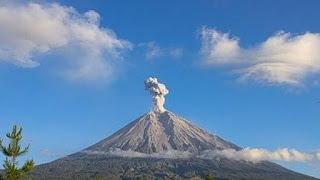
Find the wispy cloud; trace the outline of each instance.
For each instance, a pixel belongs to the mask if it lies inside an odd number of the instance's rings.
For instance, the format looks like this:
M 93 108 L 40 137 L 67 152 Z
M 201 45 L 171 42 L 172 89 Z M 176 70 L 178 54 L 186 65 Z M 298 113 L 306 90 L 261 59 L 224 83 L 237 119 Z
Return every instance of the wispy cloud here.
M 129 150 L 113 149 L 109 151 L 81 151 L 84 153 L 94 155 L 104 155 L 124 157 L 149 158 L 160 158 L 179 159 L 196 158 L 209 159 L 226 158 L 236 160 L 243 160 L 252 162 L 269 161 L 299 162 L 305 162 L 320 161 L 320 150 L 315 150 L 317 151 L 311 153 L 301 152 L 297 150 L 285 148 L 274 151 L 270 151 L 265 149 L 257 148 L 245 148 L 238 151 L 234 149 L 214 150 L 207 150 L 199 154 L 194 154 L 190 152 L 184 151 L 186 152 L 177 151 L 171 150 L 173 151 L 167 151 L 159 153 L 154 153 L 148 154 Z
M 313 75 L 320 73 L 320 33 L 309 33 L 309 32 L 299 35 L 294 35 L 280 31 L 276 34 L 260 44 L 249 48 L 244 48 L 239 45 L 240 38 L 231 36 L 227 33 L 223 33 L 211 28 L 204 27 L 200 30 L 200 34 L 202 45 L 201 50 L 201 54 L 203 58 L 203 63 L 207 66 L 226 66 L 230 68 L 232 72 L 240 75 L 239 80 L 243 81 L 252 80 L 262 83 L 271 85 L 285 85 L 302 86 L 307 77 Z
M 168 51 L 168 55 L 174 58 L 178 58 L 182 57 L 184 52 L 183 49 L 184 48 L 169 48 Z
M 144 47 L 146 48 L 146 52 L 145 55 L 146 59 L 153 59 L 161 56 L 162 54 L 163 56 L 163 53 L 159 46 L 155 44 L 156 43 L 152 41 L 152 42 L 145 43 L 141 43 L 140 46 L 140 47 Z
M 168 151 L 160 153 L 154 153 L 150 154 L 142 153 L 130 150 L 125 150 L 117 149 L 118 148 L 108 151 L 82 151 L 82 153 L 84 153 L 94 155 L 102 155 L 117 156 L 121 157 L 138 158 L 159 158 L 178 159 L 183 159 L 190 158 L 194 155 L 193 154 L 189 152 L 173 151 Z
M 59 55 L 64 57 L 64 61 L 67 61 L 68 69 L 64 69 L 64 75 L 70 79 L 75 80 L 108 80 L 113 74 L 112 60 L 116 59 L 121 59 L 121 52 L 132 48 L 131 42 L 117 38 L 114 32 L 110 29 L 100 27 L 100 15 L 96 12 L 91 10 L 82 14 L 78 13 L 77 10 L 71 7 L 62 6 L 56 3 L 47 4 L 29 3 L 1 3 L 0 12 L 0 60 L 11 63 L 24 68 L 33 68 L 41 65 L 35 56 L 50 53 L 59 53 Z
M 149 60 L 154 59 L 161 57 L 178 58 L 182 57 L 183 55 L 183 49 L 181 48 L 167 48 L 161 47 L 158 45 L 153 41 L 150 42 L 142 43 L 139 44 L 139 47 L 143 48 L 145 53 L 144 53 L 145 58 Z
M 276 150 L 277 151 L 270 151 L 265 149 L 257 148 L 246 148 L 239 151 L 232 149 L 206 151 L 199 157 L 209 159 L 218 157 L 222 157 L 237 160 L 243 160 L 255 162 L 263 161 L 267 160 L 272 161 L 297 162 L 306 162 L 320 160 L 317 156 L 317 152 L 312 153 L 308 153 L 297 151 L 299 150 L 285 148 Z
M 46 148 L 42 149 L 40 152 L 43 156 L 48 157 L 50 157 L 52 154 L 50 150 Z

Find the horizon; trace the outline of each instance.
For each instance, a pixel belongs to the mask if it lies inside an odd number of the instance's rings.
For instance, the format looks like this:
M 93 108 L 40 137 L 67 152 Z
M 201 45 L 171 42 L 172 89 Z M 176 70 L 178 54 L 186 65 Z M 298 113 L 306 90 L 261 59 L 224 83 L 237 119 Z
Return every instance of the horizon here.
M 97 1 L 45 0 L 27 1 L 13 0 L 0 0 L 0 91 L 2 98 L 0 105 L 0 137 L 7 144 L 6 134 L 16 124 L 23 127 L 23 144 L 31 144 L 30 153 L 21 159 L 33 158 L 36 164 L 43 164 L 80 151 L 104 139 L 147 112 L 153 111 L 153 100 L 157 110 L 161 112 L 164 104 L 164 108 L 184 118 L 203 129 L 251 152 L 258 151 L 264 155 L 258 156 L 263 160 L 269 160 L 291 170 L 315 177 L 320 178 L 320 145 L 319 141 L 320 83 L 319 79 L 320 67 L 320 24 L 316 23 L 320 16 L 318 9 L 320 2 L 310 0 L 304 3 L 300 1 L 269 1 L 257 2 L 248 0 L 240 2 L 226 0 L 182 1 L 164 1 L 160 2 L 142 1 L 138 3 L 111 0 L 104 2 Z M 144 81 L 153 76 L 159 81 L 150 80 L 158 88 L 164 86 L 160 93 L 144 85 Z M 288 159 L 278 156 L 281 150 L 286 150 L 289 155 Z M 233 158 L 247 158 L 240 154 L 232 154 Z M 5 160 L 1 154 L 0 161 Z

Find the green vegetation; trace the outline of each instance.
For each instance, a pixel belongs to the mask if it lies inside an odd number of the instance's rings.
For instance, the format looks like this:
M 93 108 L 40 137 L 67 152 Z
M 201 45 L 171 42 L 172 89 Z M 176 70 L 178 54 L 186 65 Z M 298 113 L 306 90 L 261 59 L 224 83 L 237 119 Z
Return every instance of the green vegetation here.
M 22 150 L 21 151 L 20 141 L 22 138 L 22 127 L 18 128 L 16 124 L 15 126 L 14 124 L 12 132 L 6 134 L 7 138 L 9 138 L 10 142 L 8 146 L 7 147 L 2 144 L 2 140 L 0 138 L 0 151 L 7 157 L 5 158 L 3 167 L 5 168 L 5 175 L 4 180 L 19 180 L 23 178 L 24 173 L 27 173 L 31 171 L 34 167 L 34 161 L 32 160 L 26 160 L 22 167 L 18 167 L 19 161 L 18 163 L 17 158 L 28 153 L 30 146 L 30 144 Z
M 205 177 L 205 180 L 215 180 L 212 174 L 211 173 L 207 173 Z

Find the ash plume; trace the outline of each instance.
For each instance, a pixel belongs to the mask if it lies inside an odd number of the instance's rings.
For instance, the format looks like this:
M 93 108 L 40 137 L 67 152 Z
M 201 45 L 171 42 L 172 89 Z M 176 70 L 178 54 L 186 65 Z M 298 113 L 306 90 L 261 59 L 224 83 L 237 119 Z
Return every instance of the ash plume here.
M 168 94 L 169 92 L 169 90 L 167 90 L 165 85 L 158 82 L 157 78 L 151 77 L 150 77 L 144 82 L 145 86 L 145 89 L 149 91 L 152 96 L 154 105 L 154 111 L 162 113 L 162 112 L 166 111 L 164 107 L 165 100 L 164 96 Z

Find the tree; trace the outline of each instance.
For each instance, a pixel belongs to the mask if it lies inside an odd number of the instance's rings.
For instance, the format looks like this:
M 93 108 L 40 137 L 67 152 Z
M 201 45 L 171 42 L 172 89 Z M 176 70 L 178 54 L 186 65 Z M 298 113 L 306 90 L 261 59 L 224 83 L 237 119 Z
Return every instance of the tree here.
M 214 178 L 212 174 L 211 173 L 207 173 L 205 177 L 205 180 L 214 180 Z
M 24 149 L 25 150 L 21 150 L 20 141 L 22 138 L 22 127 L 18 128 L 16 124 L 15 126 L 14 124 L 12 132 L 6 134 L 7 138 L 9 138 L 10 142 L 8 146 L 6 147 L 2 144 L 2 140 L 0 138 L 0 151 L 7 157 L 5 158 L 3 167 L 5 168 L 5 175 L 4 179 L 7 180 L 19 180 L 23 178 L 24 173 L 27 173 L 31 171 L 34 167 L 34 161 L 32 160 L 26 160 L 22 167 L 18 167 L 19 162 L 17 161 L 17 157 L 22 156 L 29 152 L 30 144 L 27 145 Z

